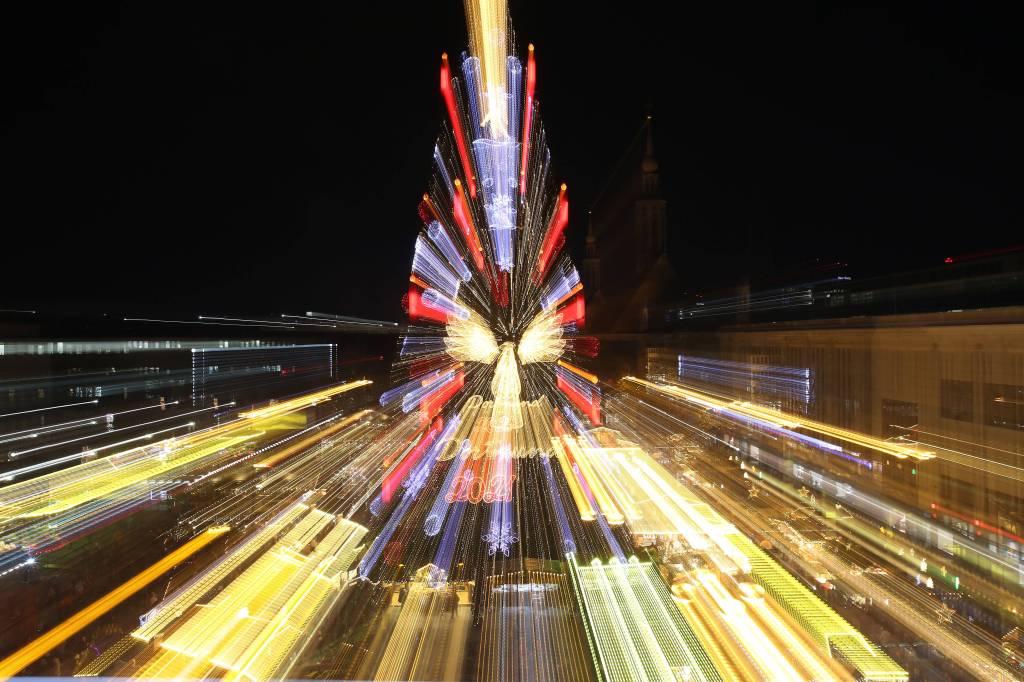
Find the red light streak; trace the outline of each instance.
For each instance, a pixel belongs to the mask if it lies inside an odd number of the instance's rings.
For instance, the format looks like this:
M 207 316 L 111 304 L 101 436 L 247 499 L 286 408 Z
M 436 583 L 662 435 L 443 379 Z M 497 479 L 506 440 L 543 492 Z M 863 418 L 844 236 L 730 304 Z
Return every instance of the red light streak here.
M 444 313 L 433 309 L 425 305 L 422 301 L 422 290 L 414 284 L 411 284 L 409 289 L 408 298 L 408 314 L 411 320 L 427 320 L 437 322 L 441 324 L 447 324 L 448 320 L 448 316 Z
M 485 264 L 482 246 L 477 233 L 463 188 L 460 181 L 456 180 L 454 184 L 456 193 L 453 203 L 453 213 L 465 240 L 469 251 L 477 268 L 481 273 L 485 272 Z
M 999 536 L 1013 540 L 1018 543 L 1024 544 L 1024 537 L 1009 532 L 980 520 L 963 514 L 944 507 L 935 503 L 931 503 L 931 508 L 942 513 L 955 517 L 968 522 L 977 527 L 995 533 Z
M 566 339 L 566 348 L 575 354 L 593 358 L 598 356 L 600 345 L 600 341 L 595 337 L 577 337 Z
M 557 315 L 559 320 L 559 324 L 563 326 L 576 323 L 578 327 L 582 327 L 585 323 L 585 299 L 581 291 L 564 306 L 557 310 Z
M 443 428 L 443 422 L 439 417 L 409 453 L 385 479 L 382 484 L 382 499 L 385 504 L 390 503 L 394 493 L 408 474 L 410 470 L 434 441 Z
M 587 416 L 594 425 L 598 425 L 601 423 L 600 414 L 600 398 L 589 398 L 584 395 L 570 383 L 558 375 L 556 381 L 558 387 L 570 400 L 577 407 Z
M 418 208 L 419 215 L 424 224 L 429 225 L 432 220 L 440 220 L 433 204 L 429 198 L 428 194 L 424 193 L 422 200 Z
M 442 62 L 440 80 L 441 89 L 452 125 L 463 169 L 470 191 L 470 196 L 475 198 L 476 194 L 475 180 L 466 145 L 462 127 L 451 84 L 452 79 L 450 72 L 447 54 L 445 52 L 442 56 Z
M 568 223 L 569 207 L 566 195 L 566 184 L 561 184 L 557 207 L 544 239 L 538 258 L 537 273 L 537 281 L 542 280 L 548 268 L 565 242 L 564 231 Z
M 519 181 L 520 195 L 526 195 L 526 178 L 529 154 L 529 144 L 531 131 L 533 107 L 536 79 L 536 68 L 534 52 L 534 47 L 531 43 L 528 48 L 528 53 L 526 83 L 526 100 L 524 114 L 520 177 Z
M 451 397 L 464 387 L 464 373 L 460 371 L 442 388 L 424 397 L 420 402 L 420 408 L 421 420 L 424 422 L 437 415 Z

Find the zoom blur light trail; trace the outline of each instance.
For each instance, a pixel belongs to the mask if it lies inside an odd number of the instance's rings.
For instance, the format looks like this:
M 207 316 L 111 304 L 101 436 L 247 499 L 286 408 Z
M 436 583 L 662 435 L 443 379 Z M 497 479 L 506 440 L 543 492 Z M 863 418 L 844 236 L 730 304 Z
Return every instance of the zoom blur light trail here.
M 0 434 L 0 442 L 4 442 L 32 437 L 32 434 L 44 431 L 64 430 L 76 426 L 84 426 L 98 423 L 101 420 L 111 421 L 121 415 L 140 412 L 179 404 L 181 402 L 176 400 L 162 404 L 158 404 L 113 412 L 107 412 L 97 415 L 64 422 L 60 422 L 43 426 L 34 427 L 13 432 L 9 432 Z M 12 416 L 47 410 L 52 408 L 40 408 L 36 410 L 30 410 L 23 412 L 10 413 L 3 416 Z M 56 407 L 68 407 L 99 403 L 98 399 L 81 403 L 74 403 Z
M 593 637 L 590 643 L 596 664 L 606 679 L 642 682 L 679 679 L 684 669 L 688 671 L 689 679 L 704 682 L 717 682 L 722 678 L 672 598 L 654 565 L 634 560 L 624 564 L 613 558 L 606 566 L 596 559 L 590 566 L 579 566 L 571 555 L 569 565 L 583 613 Z
M 279 428 L 280 418 L 371 382 L 362 380 L 333 386 L 245 413 L 235 420 L 183 436 L 129 449 L 0 488 L 0 572 L 25 563 L 34 556 L 58 547 L 139 509 L 161 494 L 195 476 L 197 481 L 248 460 L 253 454 L 232 457 L 232 448 L 263 437 L 269 430 Z
M 46 633 L 0 661 L 0 679 L 5 679 L 16 674 L 120 604 L 153 581 L 197 552 L 230 529 L 227 525 L 209 529 L 192 539 L 118 587 L 72 616 Z
M 372 384 L 372 381 L 363 379 L 344 383 L 322 390 L 300 396 L 249 412 L 241 413 L 239 417 L 245 419 L 258 419 L 279 416 L 286 413 L 312 406 L 346 392 Z
M 586 367 L 599 345 L 579 336 L 587 320 L 582 281 L 565 248 L 569 217 L 567 190 L 554 176 L 535 97 L 536 63 L 532 44 L 524 67 L 514 49 L 505 0 L 466 0 L 471 47 L 456 66 L 443 54 L 440 85 L 447 117 L 433 150 L 433 173 L 417 212 L 423 224 L 414 241 L 405 307 L 411 324 L 403 326 L 390 387 L 379 395 L 379 409 L 323 418 L 309 426 L 294 413 L 370 383 L 355 381 L 246 411 L 226 424 L 0 489 L 0 540 L 14 539 L 21 562 L 50 545 L 135 510 L 158 492 L 182 490 L 209 479 L 176 520 L 177 528 L 200 528 L 223 519 L 244 524 L 244 536 L 151 608 L 131 634 L 103 655 L 105 669 L 146 679 L 285 680 L 293 668 L 334 657 L 315 677 L 341 677 L 341 665 L 383 679 L 456 678 L 475 660 L 479 679 L 714 681 L 745 676 L 773 679 L 830 679 L 833 654 L 865 679 L 904 680 L 904 671 L 716 511 L 715 496 L 681 481 L 693 472 L 668 468 L 666 451 L 623 418 L 621 395 L 606 400 L 598 376 Z M 711 398 L 670 396 L 796 437 L 826 442 L 801 430 L 858 443 L 850 432 L 822 432 L 825 425 L 789 420 L 745 404 L 714 404 Z M 657 543 L 685 558 L 681 562 L 639 562 L 636 549 Z M 219 527 L 175 552 L 195 552 Z M 270 328 L 338 325 L 263 321 Z M 343 322 L 352 318 L 308 313 L 310 321 Z M 476 626 L 480 633 L 479 651 L 465 651 Z M 302 652 L 313 643 L 320 649 L 306 659 Z M 130 664 L 121 658 L 133 646 Z
M 273 467 L 297 453 L 302 451 L 316 443 L 346 428 L 355 422 L 370 414 L 370 410 L 362 410 L 322 429 L 276 453 L 254 464 L 254 468 L 268 468 Z
M 44 411 L 47 411 L 66 408 L 98 403 L 100 400 L 95 399 L 93 400 L 52 406 L 8 413 L 0 414 L 0 418 L 4 418 L 13 416 L 17 416 Z
M 155 424 L 162 423 L 220 408 L 209 407 L 190 411 L 171 416 L 121 427 L 108 429 L 101 434 L 105 436 L 109 434 L 138 429 Z M 20 457 L 35 452 L 64 446 L 83 441 L 96 439 L 95 433 L 72 439 L 44 445 L 29 449 L 10 453 L 10 458 Z M 118 446 L 114 445 L 88 449 L 85 454 L 92 454 L 102 449 Z
M 85 456 L 92 456 L 102 451 L 122 447 L 128 444 L 142 440 L 152 440 L 154 436 L 165 434 L 194 426 L 195 422 L 188 422 L 179 425 L 155 431 L 136 437 L 94 448 L 84 453 L 78 452 L 6 472 L 0 477 L 0 481 L 11 481 L 28 473 L 39 471 L 77 460 L 81 460 Z
M 556 572 L 542 571 L 514 572 L 490 576 L 485 587 L 485 603 L 476 678 L 479 682 L 530 682 L 536 680 L 558 680 L 562 682 L 589 682 L 592 678 L 583 635 L 574 624 L 574 594 L 567 575 L 564 570 Z M 513 619 L 506 616 L 510 613 L 518 614 Z
M 633 377 L 624 377 L 625 380 L 674 398 L 686 401 L 694 405 L 776 431 L 807 437 L 802 432 L 806 431 L 855 445 L 885 453 L 900 459 L 910 458 L 919 461 L 933 459 L 936 453 L 916 448 L 902 445 L 808 419 L 795 415 L 771 410 L 745 402 L 724 400 L 705 393 L 675 385 L 649 381 Z M 826 447 L 831 444 L 823 442 Z
M 336 386 L 241 414 L 238 419 L 176 439 L 170 439 L 154 445 L 139 447 L 5 487 L 0 490 L 0 524 L 16 519 L 49 516 L 126 488 L 135 483 L 159 476 L 251 438 L 263 421 L 314 405 L 339 394 L 372 383 L 362 380 Z
M 298 502 L 226 558 L 199 576 L 193 587 L 172 598 L 169 604 L 149 617 L 159 619 L 158 627 L 150 627 L 148 622 L 133 635 L 147 641 L 175 625 L 133 675 L 143 678 L 198 678 L 216 670 L 227 670 L 227 680 L 247 679 L 257 681 L 286 676 L 294 661 L 294 653 L 304 647 L 309 634 L 295 624 L 316 624 L 344 588 L 343 576 L 354 558 L 366 529 L 358 524 Z M 202 592 L 221 584 L 215 598 L 203 609 L 187 609 Z M 240 572 L 233 570 L 254 555 L 255 559 Z M 285 534 L 274 541 L 283 529 Z

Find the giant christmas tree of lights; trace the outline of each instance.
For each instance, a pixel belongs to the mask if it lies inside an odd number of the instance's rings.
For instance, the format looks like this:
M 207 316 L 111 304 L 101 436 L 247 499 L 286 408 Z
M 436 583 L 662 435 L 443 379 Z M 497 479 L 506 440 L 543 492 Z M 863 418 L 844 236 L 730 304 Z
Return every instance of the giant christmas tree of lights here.
M 556 184 L 535 97 L 536 63 L 533 45 L 528 46 L 525 64 L 509 49 L 513 41 L 504 2 L 466 3 L 471 48 L 456 67 L 442 54 L 439 85 L 448 116 L 434 149 L 433 177 L 418 209 L 423 226 L 415 242 L 406 307 L 411 322 L 394 369 L 397 385 L 380 396 L 382 407 L 398 406 L 404 416 L 396 431 L 411 434 L 400 439 L 371 512 L 388 522 L 360 565 L 361 575 L 370 575 L 395 541 L 402 523 L 420 496 L 434 496 L 423 521 L 423 535 L 440 544 L 432 563 L 446 576 L 463 525 L 471 526 L 479 511 L 462 506 L 485 504 L 486 518 L 478 535 L 488 555 L 508 556 L 522 534 L 515 512 L 533 488 L 520 471 L 524 459 L 551 457 L 553 435 L 600 423 L 601 395 L 596 376 L 581 366 L 597 354 L 597 340 L 581 336 L 586 304 L 579 276 L 564 248 L 569 208 L 565 185 Z M 557 513 L 570 546 L 572 538 L 559 500 Z M 553 483 L 549 462 L 538 466 Z M 538 488 L 537 504 L 544 504 L 544 487 Z

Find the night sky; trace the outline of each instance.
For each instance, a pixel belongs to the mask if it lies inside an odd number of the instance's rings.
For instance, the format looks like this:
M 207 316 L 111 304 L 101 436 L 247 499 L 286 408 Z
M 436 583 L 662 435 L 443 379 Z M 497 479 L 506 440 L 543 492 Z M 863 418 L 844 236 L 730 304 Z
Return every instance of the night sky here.
M 320 311 L 397 319 L 418 223 L 415 207 L 428 179 L 434 138 L 444 113 L 437 85 L 440 52 L 460 53 L 467 44 L 460 0 L 409 3 L 238 4 L 136 3 L 101 8 L 98 3 L 5 5 L 2 18 L 3 85 L 3 286 L 0 308 L 181 315 Z M 946 256 L 1024 243 L 1020 230 L 1021 97 L 1019 23 L 976 4 L 869 10 L 803 3 L 760 3 L 756 9 L 695 3 L 617 3 L 614 10 L 588 4 L 512 2 L 519 46 L 537 44 L 539 100 L 558 174 L 569 184 L 575 250 L 580 252 L 587 208 L 650 110 L 669 210 L 671 255 L 685 287 L 700 288 L 800 268 L 813 258 L 845 260 L 858 275 L 937 264 Z

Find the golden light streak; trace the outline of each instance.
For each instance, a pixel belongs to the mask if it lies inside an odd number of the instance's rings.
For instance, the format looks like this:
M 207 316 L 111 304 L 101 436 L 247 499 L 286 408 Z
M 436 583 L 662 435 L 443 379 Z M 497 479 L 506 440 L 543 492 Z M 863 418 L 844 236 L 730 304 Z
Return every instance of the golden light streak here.
M 565 436 L 562 441 L 575 463 L 580 473 L 586 482 L 594 499 L 609 525 L 622 525 L 625 521 L 625 516 L 613 499 L 604 481 L 597 473 L 575 437 Z
M 790 615 L 818 646 L 822 652 L 834 652 L 849 665 L 853 667 L 864 680 L 908 680 L 908 674 L 884 652 L 816 596 L 792 575 L 780 566 L 748 538 L 737 532 L 729 536 L 729 541 L 747 557 L 751 566 L 750 575 L 764 590 L 776 605 Z
M 586 448 L 581 445 L 581 449 L 590 468 L 597 474 L 618 507 L 628 521 L 635 522 L 641 520 L 643 516 L 635 498 L 626 488 L 627 463 L 623 458 L 614 456 L 605 448 Z M 645 499 L 642 495 L 639 499 Z
M 508 55 L 507 38 L 508 9 L 504 0 L 466 0 L 464 4 L 470 41 L 471 54 L 479 59 L 481 75 L 480 93 L 481 125 L 490 124 L 495 139 L 507 138 L 509 134 L 506 97 L 507 89 L 507 73 L 506 60 Z
M 272 467 L 299 452 L 351 425 L 371 412 L 368 408 L 347 417 L 338 422 L 327 427 L 270 456 L 252 465 L 256 468 L 267 468 Z
M 493 401 L 486 401 L 482 404 L 472 431 L 469 437 L 470 446 L 468 456 L 475 460 L 485 456 L 489 456 L 489 447 L 492 428 L 491 416 L 493 409 Z
M 530 425 L 540 455 L 547 456 L 552 455 L 550 445 L 552 436 L 551 425 L 552 408 L 546 395 L 541 395 L 538 399 L 529 403 Z
M 725 409 L 755 420 L 765 422 L 779 428 L 790 430 L 800 429 L 885 453 L 901 459 L 912 458 L 918 460 L 927 460 L 935 457 L 935 453 L 883 440 L 857 432 L 843 429 L 795 415 L 771 410 L 744 401 L 728 401 L 678 386 L 652 382 L 634 377 L 624 377 L 624 379 L 661 393 L 685 400 L 708 409 Z
M 266 535 L 274 536 L 281 527 L 301 516 L 282 538 L 260 554 L 246 569 L 231 580 L 203 609 L 190 609 L 196 589 L 185 603 L 167 605 L 171 620 L 185 617 L 146 664 L 135 673 L 138 677 L 191 678 L 206 674 L 216 668 L 226 672 L 229 679 L 267 680 L 286 672 L 294 659 L 292 655 L 303 648 L 308 629 L 315 626 L 342 588 L 341 575 L 351 566 L 366 528 L 297 502 L 276 524 L 277 528 L 259 532 L 252 541 L 256 550 L 267 544 Z M 220 564 L 201 578 L 203 592 L 234 573 L 219 570 Z M 251 554 L 249 543 L 235 552 Z M 164 628 L 170 621 L 165 618 L 159 627 Z
M 0 677 L 5 679 L 16 674 L 57 646 L 80 631 L 166 572 L 200 550 L 221 535 L 231 529 L 227 526 L 218 526 L 210 529 L 186 543 L 127 581 L 41 636 L 29 643 L 0 662 Z
M 459 679 L 464 662 L 464 651 L 472 621 L 471 602 L 467 585 L 463 583 L 443 583 L 437 587 L 427 582 L 433 566 L 429 565 L 418 570 L 416 578 L 410 582 L 386 644 L 374 676 L 375 680 Z M 396 608 L 397 601 L 393 601 L 388 608 Z
M 701 570 L 696 572 L 697 581 L 706 591 L 720 611 L 720 616 L 734 633 L 745 648 L 750 652 L 755 663 L 769 680 L 796 680 L 804 678 L 783 654 L 778 647 L 773 644 L 766 633 L 754 623 L 747 612 L 743 603 L 728 593 L 718 576 L 710 572 Z
M 349 382 L 284 401 L 244 413 L 240 413 L 239 417 L 245 419 L 259 419 L 276 416 L 318 404 L 335 396 L 374 383 L 370 380 L 363 379 Z
M 574 604 L 569 581 L 564 573 L 529 570 L 490 576 L 486 579 L 484 615 L 477 658 L 477 680 L 484 682 L 528 682 L 536 680 L 555 680 L 567 682 L 589 682 L 593 677 L 585 652 L 585 646 L 574 620 Z
M 715 615 L 702 596 L 697 594 L 697 586 L 693 583 L 675 583 L 672 587 L 672 591 L 678 605 L 717 669 L 724 679 L 733 680 L 757 679 L 758 673 L 749 655 L 730 634 L 724 624 Z
M 263 435 L 265 430 L 277 427 L 275 420 L 348 391 L 371 384 L 367 379 L 334 386 L 246 413 L 238 419 L 180 437 L 133 448 L 11 485 L 0 489 L 0 522 L 18 519 L 29 519 L 54 515 L 104 497 L 116 499 L 121 492 L 140 482 L 158 478 L 171 471 L 180 471 L 189 465 L 200 463 L 206 458 Z
M 569 555 L 570 570 L 592 635 L 591 644 L 595 661 L 606 679 L 642 682 L 679 679 L 718 681 L 721 677 L 672 597 L 653 564 L 639 563 L 635 557 L 624 564 L 613 558 L 606 566 L 596 560 L 588 566 L 577 566 L 574 555 Z
M 136 645 L 137 641 L 129 635 L 123 637 L 97 657 L 74 673 L 74 677 L 99 677 L 106 669 L 110 667 L 128 651 Z
M 576 474 L 573 470 L 568 453 L 561 438 L 555 437 L 550 439 L 552 450 L 561 468 L 582 521 L 592 521 L 596 519 L 596 512 L 583 491 Z
M 750 583 L 741 583 L 739 587 L 745 602 L 764 630 L 770 633 L 784 645 L 783 650 L 788 652 L 808 675 L 808 679 L 821 680 L 838 679 L 837 673 L 827 666 L 818 652 L 812 650 L 788 623 L 784 622 L 765 602 L 763 589 Z
M 164 441 L 164 447 L 169 453 L 161 457 L 149 456 L 121 465 L 118 461 L 120 453 L 104 459 L 90 461 L 46 476 L 32 479 L 3 489 L 0 495 L 0 520 L 19 518 L 28 519 L 53 515 L 106 496 L 112 496 L 136 483 L 157 477 L 164 473 L 260 436 L 262 432 L 253 430 L 253 425 L 232 423 L 200 434 Z M 132 453 L 146 454 L 143 449 L 132 449 Z M 23 497 L 19 486 L 31 492 Z M 243 433 L 228 435 L 232 431 L 243 431 Z M 5 503 L 4 498 L 12 499 L 12 503 Z
M 584 370 L 563 360 L 558 360 L 556 364 L 585 379 L 593 384 L 597 384 L 599 380 L 596 374 L 584 371 Z
M 469 436 L 475 424 L 483 399 L 481 395 L 472 395 L 463 406 L 459 414 L 460 422 L 452 437 L 445 445 L 439 457 L 439 461 L 451 460 L 461 452 L 464 442 Z
M 218 584 L 226 578 L 251 557 L 261 550 L 281 532 L 308 510 L 308 506 L 302 503 L 295 503 L 274 520 L 233 548 L 228 556 L 207 570 L 193 581 L 150 611 L 145 623 L 131 633 L 131 637 L 139 641 L 148 642 L 161 633 L 186 611 Z

